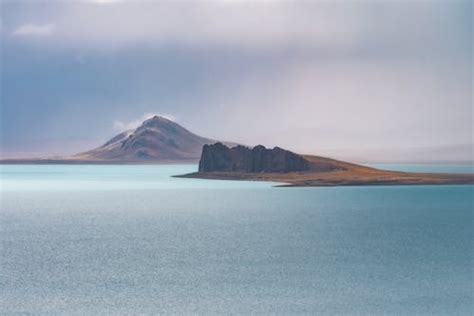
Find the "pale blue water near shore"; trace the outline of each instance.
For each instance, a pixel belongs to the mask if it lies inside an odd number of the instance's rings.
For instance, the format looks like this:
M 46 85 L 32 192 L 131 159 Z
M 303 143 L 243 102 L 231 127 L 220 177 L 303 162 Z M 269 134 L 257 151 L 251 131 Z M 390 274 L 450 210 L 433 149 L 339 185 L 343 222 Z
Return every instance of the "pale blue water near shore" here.
M 461 165 L 449 164 L 442 165 L 424 164 L 374 164 L 370 166 L 382 169 L 398 171 L 417 172 L 433 172 L 456 173 L 474 173 L 474 164 L 465 164 Z
M 473 186 L 398 186 L 307 188 L 274 188 L 271 183 L 214 181 L 170 178 L 169 175 L 190 172 L 196 166 L 1 166 L 0 233 L 1 244 L 0 313 L 59 314 L 187 314 L 191 313 L 210 314 L 403 314 L 469 315 L 473 310 Z

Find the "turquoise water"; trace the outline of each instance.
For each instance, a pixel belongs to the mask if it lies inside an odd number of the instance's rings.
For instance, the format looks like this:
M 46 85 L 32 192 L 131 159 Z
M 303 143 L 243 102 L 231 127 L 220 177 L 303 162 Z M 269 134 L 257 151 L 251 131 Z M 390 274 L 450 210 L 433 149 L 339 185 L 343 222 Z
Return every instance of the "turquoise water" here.
M 1 166 L 0 235 L 1 242 L 0 313 L 63 314 L 250 314 L 403 314 L 469 315 L 473 309 L 473 186 L 405 186 L 302 188 L 275 188 L 270 183 L 181 179 L 168 176 L 195 170 L 196 166 Z
M 174 178 L 170 176 L 196 172 L 197 166 L 193 165 L 161 165 L 157 166 L 143 165 L 76 165 L 0 165 L 0 172 L 2 176 L 0 183 L 3 192 L 18 191 L 98 191 L 166 189 L 235 189 L 244 187 L 251 188 L 267 188 L 277 183 L 271 183 L 248 181 L 244 182 L 228 181 L 219 181 L 217 187 L 215 181 L 197 179 L 191 180 L 180 178 Z
M 457 165 L 451 164 L 440 165 L 430 164 L 371 164 L 370 166 L 382 169 L 398 171 L 417 172 L 433 172 L 456 173 L 474 173 L 474 165 L 472 164 Z

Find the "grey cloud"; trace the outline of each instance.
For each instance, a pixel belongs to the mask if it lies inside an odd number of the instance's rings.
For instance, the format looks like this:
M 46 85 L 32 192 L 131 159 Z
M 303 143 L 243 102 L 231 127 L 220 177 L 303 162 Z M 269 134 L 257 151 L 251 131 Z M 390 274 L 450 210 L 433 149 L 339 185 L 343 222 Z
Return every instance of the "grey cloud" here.
M 117 129 L 134 123 L 144 113 L 167 113 L 179 117 L 179 123 L 202 135 L 249 144 L 277 145 L 308 153 L 336 153 L 350 157 L 363 157 L 363 152 L 383 152 L 390 148 L 411 148 L 405 151 L 407 160 L 412 147 L 434 147 L 472 143 L 472 3 L 457 1 L 368 1 L 221 3 L 213 2 L 118 2 L 103 4 L 88 2 L 48 1 L 46 5 L 14 1 L 4 6 L 2 39 L 3 121 L 4 148 L 35 138 L 73 137 L 105 140 L 114 134 L 113 121 Z M 48 36 L 15 37 L 10 34 L 26 23 L 38 25 L 55 24 L 54 32 Z
M 329 53 L 372 54 L 380 50 L 387 54 L 398 54 L 400 50 L 411 52 L 418 50 L 435 49 L 442 52 L 449 48 L 463 51 L 468 47 L 463 36 L 446 36 L 454 28 L 465 33 L 462 14 L 470 4 L 461 2 L 452 3 L 440 1 L 420 2 L 384 2 L 366 1 L 344 2 L 210 2 L 144 2 L 123 1 L 105 5 L 88 2 L 54 2 L 50 11 L 43 9 L 41 16 L 52 25 L 57 25 L 56 36 L 52 37 L 48 45 L 54 44 L 65 47 L 97 49 L 119 49 L 143 44 L 153 46 L 182 45 L 195 49 L 208 49 L 214 47 L 248 51 L 302 50 L 311 51 L 325 51 Z

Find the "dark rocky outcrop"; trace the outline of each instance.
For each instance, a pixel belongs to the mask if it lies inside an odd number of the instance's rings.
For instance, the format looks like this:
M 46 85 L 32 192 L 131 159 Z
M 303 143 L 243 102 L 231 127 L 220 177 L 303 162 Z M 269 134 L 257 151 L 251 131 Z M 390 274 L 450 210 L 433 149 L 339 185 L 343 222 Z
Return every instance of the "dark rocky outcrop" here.
M 303 171 L 309 171 L 312 165 L 302 156 L 278 147 L 272 149 L 268 149 L 261 145 L 251 148 L 240 146 L 230 148 L 221 143 L 217 143 L 212 145 L 204 145 L 199 165 L 199 172 L 210 172 L 214 171 L 227 172 L 237 172 L 256 173 L 260 172 L 277 173 L 281 173 Z

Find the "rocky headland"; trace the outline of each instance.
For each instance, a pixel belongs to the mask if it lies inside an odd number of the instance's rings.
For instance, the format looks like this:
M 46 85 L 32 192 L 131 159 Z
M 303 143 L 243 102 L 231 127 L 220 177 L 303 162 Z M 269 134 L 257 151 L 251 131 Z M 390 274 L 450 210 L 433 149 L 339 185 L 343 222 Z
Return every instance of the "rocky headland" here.
M 351 185 L 380 185 L 451 184 L 474 184 L 474 174 L 434 173 L 418 173 L 383 170 L 318 156 L 300 155 L 278 147 L 268 149 L 261 145 L 251 148 L 240 146 L 230 148 L 220 143 L 203 146 L 198 172 L 179 176 L 178 177 L 212 179 L 269 181 L 281 183 L 282 186 L 328 186 Z

